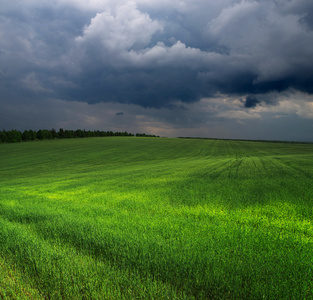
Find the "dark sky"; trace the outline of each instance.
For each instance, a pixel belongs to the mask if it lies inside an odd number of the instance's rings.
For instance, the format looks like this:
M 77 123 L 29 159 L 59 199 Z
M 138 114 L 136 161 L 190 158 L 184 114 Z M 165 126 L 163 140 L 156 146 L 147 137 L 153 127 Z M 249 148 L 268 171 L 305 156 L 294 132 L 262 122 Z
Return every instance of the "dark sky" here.
M 0 0 L 0 128 L 8 130 L 43 129 L 60 128 L 143 132 L 165 136 L 188 136 L 313 141 L 313 0 L 265 0 L 259 1 L 241 0 L 113 0 Z

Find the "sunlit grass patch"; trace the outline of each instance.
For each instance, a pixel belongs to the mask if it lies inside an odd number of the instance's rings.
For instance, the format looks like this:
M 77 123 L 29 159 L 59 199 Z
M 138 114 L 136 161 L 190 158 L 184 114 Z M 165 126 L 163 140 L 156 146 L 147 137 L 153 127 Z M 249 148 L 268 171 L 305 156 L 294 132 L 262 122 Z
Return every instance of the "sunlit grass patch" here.
M 12 265 L 7 263 L 5 259 L 0 258 L 0 298 L 3 299 L 44 299 L 40 295 L 39 291 L 32 287 L 26 282 L 23 279 L 23 275 Z

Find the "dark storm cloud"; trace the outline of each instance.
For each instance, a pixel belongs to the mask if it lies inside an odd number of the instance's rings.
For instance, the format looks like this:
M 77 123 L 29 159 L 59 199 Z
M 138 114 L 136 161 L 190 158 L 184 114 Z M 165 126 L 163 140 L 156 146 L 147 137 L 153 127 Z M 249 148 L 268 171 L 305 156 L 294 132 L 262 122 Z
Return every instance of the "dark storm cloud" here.
M 178 100 L 185 102 L 197 101 L 202 97 L 209 97 L 218 92 L 236 95 L 255 94 L 263 94 L 273 91 L 283 91 L 290 88 L 312 93 L 313 79 L 313 55 L 308 49 L 312 46 L 313 38 L 312 32 L 300 26 L 302 21 L 308 13 L 303 14 L 305 3 L 293 11 L 290 3 L 277 5 L 272 1 L 259 2 L 253 1 L 223 2 L 219 7 L 210 3 L 191 4 L 186 1 L 186 8 L 176 9 L 173 5 L 166 8 L 146 3 L 136 6 L 127 2 L 113 10 L 99 13 L 86 25 L 81 35 L 76 38 L 77 53 L 73 53 L 74 57 L 79 54 L 79 64 L 83 70 L 77 79 L 82 91 L 77 90 L 69 91 L 68 97 L 91 102 L 114 101 L 139 104 L 148 107 L 160 107 L 167 106 Z M 214 12 L 209 12 L 210 5 L 214 8 Z M 147 11 L 140 11 L 140 7 L 144 7 Z M 199 12 L 194 17 L 193 12 Z
M 111 102 L 125 103 L 157 108 L 175 108 L 177 103 L 194 103 L 203 98 L 223 94 L 231 96 L 246 97 L 245 108 L 254 108 L 262 100 L 272 105 L 265 95 L 274 91 L 281 92 L 291 89 L 313 94 L 313 22 L 313 6 L 311 1 L 301 0 L 260 1 L 246 0 L 189 0 L 181 1 L 175 0 L 101 1 L 93 0 L 87 1 L 57 0 L 52 2 L 35 0 L 29 1 L 15 0 L 2 4 L 0 16 L 0 90 L 2 102 L 19 99 L 27 101 L 52 98 L 90 103 Z
M 255 97 L 253 96 L 248 96 L 245 101 L 244 107 L 245 106 L 247 108 L 251 108 L 256 107 L 257 104 L 261 102 Z
M 286 3 L 286 7 L 283 9 L 288 13 L 295 13 L 302 17 L 299 18 L 299 20 L 300 24 L 307 27 L 308 30 L 313 30 L 313 3 L 312 1 L 304 0 L 293 0 Z

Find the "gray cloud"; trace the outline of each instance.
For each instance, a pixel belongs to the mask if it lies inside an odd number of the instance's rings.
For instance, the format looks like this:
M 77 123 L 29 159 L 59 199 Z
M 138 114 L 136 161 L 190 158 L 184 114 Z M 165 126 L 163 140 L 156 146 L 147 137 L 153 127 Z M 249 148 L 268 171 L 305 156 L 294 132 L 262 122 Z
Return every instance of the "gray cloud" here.
M 113 100 L 157 107 L 166 106 L 178 100 L 192 102 L 219 92 L 242 95 L 247 94 L 263 94 L 274 90 L 282 91 L 292 87 L 312 94 L 312 55 L 309 51 L 313 38 L 312 32 L 299 26 L 304 16 L 298 12 L 292 13 L 289 8 L 285 10 L 271 1 L 260 2 L 252 1 L 243 1 L 215 9 L 215 14 L 206 19 L 202 14 L 198 21 L 188 10 L 176 10 L 170 5 L 167 17 L 163 9 L 163 17 L 153 20 L 148 13 L 140 11 L 133 3 L 117 7 L 114 12 L 97 14 L 85 28 L 83 34 L 75 39 L 83 57 L 79 58 L 84 70 L 80 78 L 84 84 L 84 91 L 91 96 L 90 102 Z M 208 6 L 201 3 L 197 6 L 190 4 L 191 11 L 199 11 Z M 156 16 L 158 11 L 154 6 Z M 144 33 L 140 28 L 145 28 Z
M 256 107 L 257 104 L 261 102 L 254 96 L 248 96 L 245 101 L 244 107 L 245 106 L 247 108 L 252 108 Z
M 102 103 L 118 103 L 147 108 L 166 109 L 182 114 L 181 106 L 199 102 L 205 98 L 219 98 L 220 94 L 247 100 L 238 102 L 238 107 L 254 109 L 262 104 L 277 106 L 280 100 L 279 94 L 292 90 L 309 94 L 313 94 L 313 6 L 311 1 L 303 0 L 260 1 L 240 0 L 160 1 L 150 0 L 89 1 L 59 0 L 52 2 L 35 0 L 27 1 L 14 0 L 3 4 L 0 14 L 0 89 L 2 105 L 23 101 L 32 105 L 51 99 L 61 99 L 67 101 L 78 101 L 91 104 Z M 213 110 L 207 117 L 215 117 Z
M 186 0 L 184 5 L 165 3 L 161 6 L 155 3 L 122 1 L 113 4 L 109 2 L 97 12 L 83 11 L 72 3 L 66 4 L 59 1 L 59 5 L 44 4 L 36 8 L 35 1 L 22 13 L 16 8 L 3 13 L 2 20 L 6 25 L 2 46 L 2 53 L 10 53 L 11 59 L 6 60 L 1 74 L 13 66 L 13 71 L 18 84 L 36 76 L 40 92 L 51 92 L 65 99 L 78 100 L 90 102 L 109 101 L 127 102 L 157 107 L 167 105 L 179 99 L 186 102 L 197 101 L 204 96 L 210 96 L 218 91 L 232 94 L 265 93 L 274 90 L 281 91 L 291 87 L 312 93 L 312 73 L 313 55 L 310 50 L 313 40 L 313 32 L 300 26 L 304 22 L 310 27 L 309 16 L 313 6 L 304 1 L 298 3 L 287 1 L 280 1 L 278 5 L 273 1 L 224 1 L 218 6 L 211 1 L 195 3 Z M 1 54 L 3 63 L 8 54 Z M 34 93 L 34 86 L 30 84 L 30 90 Z M 59 78 L 59 82 L 54 81 L 51 77 Z M 72 83 L 66 86 L 60 82 Z

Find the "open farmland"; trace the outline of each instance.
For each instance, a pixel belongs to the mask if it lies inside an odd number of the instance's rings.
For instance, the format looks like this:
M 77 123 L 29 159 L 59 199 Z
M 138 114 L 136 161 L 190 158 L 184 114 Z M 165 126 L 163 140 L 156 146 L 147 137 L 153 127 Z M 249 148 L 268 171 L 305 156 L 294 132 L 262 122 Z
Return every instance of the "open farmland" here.
M 313 299 L 313 144 L 272 143 L 264 142 L 111 137 L 59 140 L 0 145 L 0 298 L 7 299 L 229 299 Z

